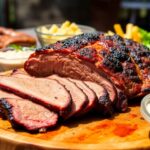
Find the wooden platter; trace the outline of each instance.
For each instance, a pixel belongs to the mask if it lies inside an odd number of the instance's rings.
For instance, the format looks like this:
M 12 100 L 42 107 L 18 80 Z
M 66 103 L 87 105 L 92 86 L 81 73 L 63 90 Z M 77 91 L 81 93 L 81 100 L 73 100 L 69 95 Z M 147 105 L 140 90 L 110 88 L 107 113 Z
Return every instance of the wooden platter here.
M 141 115 L 140 110 L 140 102 L 137 104 L 130 104 L 129 110 L 125 113 L 115 114 L 114 117 L 106 119 L 99 116 L 95 114 L 89 114 L 80 118 L 74 118 L 65 122 L 59 124 L 56 128 L 49 130 L 45 133 L 29 133 L 22 130 L 14 130 L 11 125 L 7 120 L 2 120 L 0 117 L 0 150 L 39 150 L 62 149 L 119 149 L 150 149 L 150 123 L 146 122 Z

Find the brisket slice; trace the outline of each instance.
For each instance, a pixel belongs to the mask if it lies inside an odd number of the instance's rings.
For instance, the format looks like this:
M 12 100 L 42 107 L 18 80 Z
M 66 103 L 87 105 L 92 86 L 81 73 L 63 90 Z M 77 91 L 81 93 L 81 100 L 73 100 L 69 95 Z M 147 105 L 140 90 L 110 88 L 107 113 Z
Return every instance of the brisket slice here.
M 10 93 L 0 90 L 0 105 L 1 109 L 7 118 L 11 123 L 13 127 L 22 127 L 29 131 L 35 131 L 39 130 L 39 132 L 43 132 L 46 131 L 47 128 L 52 127 L 56 125 L 58 120 L 58 115 L 52 111 L 42 106 L 31 101 L 30 100 L 21 98 L 11 93 Z
M 38 104 L 36 104 L 30 101 L 31 100 L 23 99 L 3 98 L 1 99 L 0 100 L 0 105 L 3 109 L 7 118 L 11 123 L 13 127 L 22 127 L 29 131 L 34 131 L 39 130 L 39 132 L 45 132 L 47 128 L 55 126 L 57 123 L 58 118 L 57 114 L 53 112 Z
M 21 78 L 10 76 L 0 76 L 0 88 L 10 91 L 24 98 L 28 98 L 49 108 L 61 114 L 66 112 L 67 111 L 71 103 L 71 99 L 70 95 L 66 89 L 64 89 L 66 88 L 57 82 L 58 81 L 48 79 L 40 78 L 41 79 L 37 78 L 30 77 L 29 79 L 21 77 Z
M 93 107 L 94 107 L 96 103 L 97 97 L 93 90 L 88 87 L 83 81 L 69 78 L 69 80 L 75 83 L 79 88 L 83 90 L 83 92 L 87 95 L 88 99 L 88 103 L 86 107 L 84 108 L 80 114 L 81 114 L 81 115 L 86 113 L 93 109 Z
M 109 98 L 109 96 L 107 92 L 104 87 L 103 87 L 100 85 L 99 85 L 96 83 L 88 81 L 84 81 L 85 84 L 95 92 L 97 97 L 97 101 L 95 106 L 96 110 L 102 114 L 107 115 L 112 115 L 113 113 L 113 107 L 112 107 L 113 105 Z
M 71 112 L 67 114 L 65 114 L 64 118 L 66 119 L 72 117 L 70 116 L 75 116 L 80 114 L 85 107 L 86 107 L 88 103 L 88 99 L 84 92 L 79 88 L 72 82 L 65 78 L 60 77 L 56 75 L 53 75 L 48 77 L 50 79 L 56 80 L 63 85 L 64 85 L 66 89 L 70 92 L 72 99 Z

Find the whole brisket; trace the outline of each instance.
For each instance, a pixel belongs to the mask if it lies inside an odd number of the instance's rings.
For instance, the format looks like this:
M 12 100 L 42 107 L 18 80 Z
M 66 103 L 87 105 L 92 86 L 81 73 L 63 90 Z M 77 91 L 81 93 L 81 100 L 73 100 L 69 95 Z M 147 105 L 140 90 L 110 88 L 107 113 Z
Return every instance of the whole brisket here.
M 101 33 L 95 32 L 97 33 L 88 33 L 76 36 L 63 41 L 59 41 L 56 43 L 43 48 L 37 49 L 37 51 L 31 55 L 24 65 L 25 70 L 30 74 L 36 76 L 48 76 L 54 73 L 59 75 L 81 80 L 94 82 L 98 83 L 104 87 L 108 91 L 111 101 L 116 103 L 119 110 L 120 109 L 124 112 L 127 108 L 127 99 L 131 99 L 143 95 L 145 95 L 150 92 L 150 53 L 149 49 L 138 43 L 128 40 L 122 38 L 117 35 L 107 36 Z M 120 93 L 124 93 L 124 97 L 119 97 Z M 116 94 L 117 90 L 120 92 Z

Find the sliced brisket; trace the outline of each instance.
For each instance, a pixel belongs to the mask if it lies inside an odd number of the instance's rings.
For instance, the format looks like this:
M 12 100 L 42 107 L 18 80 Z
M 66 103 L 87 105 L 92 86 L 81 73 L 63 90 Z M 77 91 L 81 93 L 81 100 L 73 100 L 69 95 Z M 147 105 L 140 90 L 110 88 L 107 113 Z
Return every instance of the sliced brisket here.
M 1 88 L 0 91 L 0 99 L 3 98 L 10 98 L 8 97 L 14 98 L 18 98 L 18 97 L 12 94 L 8 94 L 10 93 L 3 91 Z M 1 107 L 0 105 L 0 116 L 1 118 L 6 119 L 7 117 L 4 112 L 2 108 Z
M 30 131 L 35 131 L 39 130 L 39 132 L 43 132 L 46 131 L 47 128 L 52 127 L 56 125 L 58 120 L 58 116 L 57 114 L 42 106 L 31 101 L 30 100 L 21 98 L 13 94 L 0 90 L 0 106 L 3 112 L 7 118 L 15 128 L 18 127 L 22 127 Z
M 50 76 L 47 78 L 57 80 L 58 82 L 65 86 L 66 89 L 70 92 L 72 99 L 71 112 L 67 114 L 65 114 L 64 118 L 66 119 L 72 116 L 80 114 L 85 107 L 86 107 L 88 103 L 88 99 L 84 92 L 79 88 L 72 82 L 65 78 L 60 77 L 56 75 L 51 75 L 53 76 Z
M 47 128 L 55 126 L 57 122 L 58 118 L 57 114 L 42 106 L 38 104 L 36 104 L 26 99 L 19 99 L 4 98 L 0 99 L 0 104 L 8 119 L 11 123 L 13 127 L 23 127 L 27 130 L 32 131 L 39 130 L 39 132 L 45 132 Z
M 107 92 L 104 87 L 103 87 L 100 85 L 99 85 L 96 83 L 88 81 L 84 81 L 85 84 L 95 92 L 97 97 L 97 101 L 95 106 L 96 110 L 102 114 L 107 115 L 112 115 L 113 113 L 113 107 L 112 107 L 113 105 L 109 98 L 109 96 Z
M 69 78 L 69 80 L 75 83 L 79 88 L 83 90 L 83 92 L 87 95 L 88 99 L 88 103 L 86 107 L 81 110 L 83 111 L 79 114 L 84 114 L 90 111 L 90 109 L 91 111 L 94 106 L 95 106 L 97 99 L 97 97 L 93 90 L 88 87 L 83 81 Z
M 61 114 L 62 113 L 64 113 L 64 111 L 68 111 L 68 109 L 71 103 L 71 99 L 70 95 L 66 89 L 64 89 L 66 88 L 57 82 L 57 81 L 44 78 L 34 78 L 30 77 L 29 79 L 25 78 L 21 78 L 10 76 L 1 76 L 0 79 L 0 88 L 10 91 L 24 98 L 28 98 L 49 108 L 56 111 Z

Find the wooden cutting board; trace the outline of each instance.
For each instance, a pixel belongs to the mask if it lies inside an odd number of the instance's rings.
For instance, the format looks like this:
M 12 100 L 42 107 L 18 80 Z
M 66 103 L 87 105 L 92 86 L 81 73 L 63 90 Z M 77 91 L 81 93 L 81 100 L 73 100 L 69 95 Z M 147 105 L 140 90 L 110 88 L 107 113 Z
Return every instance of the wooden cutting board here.
M 61 149 L 94 149 L 92 150 L 101 149 L 142 149 L 140 148 L 146 149 L 150 149 L 150 123 L 146 122 L 141 115 L 140 110 L 140 103 L 130 105 L 128 112 L 124 113 L 116 114 L 112 118 L 106 119 L 94 114 L 90 114 L 86 116 L 79 118 L 74 118 L 63 123 L 59 123 L 59 124 L 56 128 L 52 129 L 45 133 L 29 133 L 22 130 L 14 130 L 11 125 L 7 120 L 2 120 L 0 117 L 0 150 L 38 150 Z

